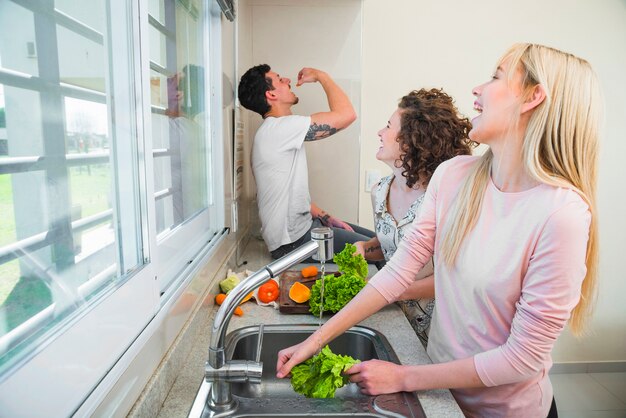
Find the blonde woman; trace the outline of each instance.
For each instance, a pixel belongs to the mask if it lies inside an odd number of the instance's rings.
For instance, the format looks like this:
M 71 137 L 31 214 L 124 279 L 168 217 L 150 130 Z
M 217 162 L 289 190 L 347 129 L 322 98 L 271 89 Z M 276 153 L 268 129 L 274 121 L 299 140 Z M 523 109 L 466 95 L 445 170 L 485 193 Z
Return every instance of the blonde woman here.
M 554 49 L 534 44 L 517 44 L 503 55 L 491 80 L 474 89 L 476 116 L 469 138 L 490 147 L 482 157 L 459 156 L 440 165 L 430 181 L 420 215 L 390 261 L 348 305 L 303 343 L 280 351 L 277 364 L 278 377 L 285 377 L 292 367 L 314 354 L 319 347 L 397 298 L 411 284 L 420 268 L 435 252 L 435 306 L 429 337 L 428 352 L 435 365 L 397 365 L 372 359 L 354 366 L 347 372 L 366 395 L 449 387 L 465 414 L 470 417 L 556 417 L 549 374 L 552 347 L 568 321 L 574 333 L 581 333 L 591 310 L 597 270 L 597 224 L 595 202 L 598 134 L 601 117 L 601 100 L 597 78 L 586 61 Z

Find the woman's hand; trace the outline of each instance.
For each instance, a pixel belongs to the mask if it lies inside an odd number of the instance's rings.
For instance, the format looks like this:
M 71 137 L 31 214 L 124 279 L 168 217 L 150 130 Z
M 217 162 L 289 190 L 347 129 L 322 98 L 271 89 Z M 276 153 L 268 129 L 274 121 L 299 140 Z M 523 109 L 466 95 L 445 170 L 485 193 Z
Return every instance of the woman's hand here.
M 356 248 L 354 255 L 358 255 L 359 254 L 363 256 L 365 259 L 365 246 L 366 242 L 364 241 L 358 241 L 354 243 L 354 244 Z
M 292 368 L 297 365 L 313 356 L 315 354 L 318 345 L 311 341 L 316 334 L 314 334 L 304 341 L 298 344 L 279 351 L 277 361 L 276 368 L 277 372 L 276 376 L 279 378 L 283 378 L 289 375 Z
M 377 395 L 404 391 L 404 375 L 405 367 L 392 363 L 380 360 L 370 360 L 356 364 L 344 373 L 350 376 L 350 381 L 357 384 L 363 394 L 370 395 Z
M 381 247 L 380 242 L 376 236 L 368 241 L 358 241 L 353 244 L 356 246 L 355 256 L 359 254 L 363 256 L 365 260 L 370 261 L 377 261 L 384 260 L 384 256 Z

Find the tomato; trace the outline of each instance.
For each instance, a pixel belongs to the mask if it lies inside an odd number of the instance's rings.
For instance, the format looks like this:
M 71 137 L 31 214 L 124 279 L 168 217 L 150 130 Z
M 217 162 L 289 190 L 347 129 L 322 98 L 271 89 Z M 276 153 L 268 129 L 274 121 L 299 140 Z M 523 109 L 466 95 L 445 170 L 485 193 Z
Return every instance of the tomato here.
M 260 302 L 265 303 L 269 303 L 278 299 L 279 295 L 279 288 L 277 282 L 273 280 L 269 280 L 258 288 L 258 297 Z

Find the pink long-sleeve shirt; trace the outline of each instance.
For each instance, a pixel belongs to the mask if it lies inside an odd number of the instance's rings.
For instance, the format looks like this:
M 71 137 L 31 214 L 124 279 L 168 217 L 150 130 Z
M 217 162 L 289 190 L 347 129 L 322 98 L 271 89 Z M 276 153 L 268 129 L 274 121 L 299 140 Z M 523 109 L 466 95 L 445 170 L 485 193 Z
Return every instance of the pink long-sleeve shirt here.
M 550 352 L 580 298 L 581 285 L 586 273 L 585 257 L 591 217 L 588 206 L 575 191 L 543 184 L 522 192 L 506 193 L 499 191 L 490 180 L 485 190 L 481 211 L 476 225 L 464 240 L 453 267 L 449 267 L 436 256 L 442 238 L 440 234 L 461 183 L 479 157 L 461 156 L 441 164 L 432 177 L 420 214 L 393 257 L 370 282 L 389 302 L 395 301 L 410 284 L 424 263 L 434 254 L 436 304 L 431 325 L 428 353 L 435 364 L 473 356 L 475 368 L 486 388 L 457 389 L 452 392 L 465 414 L 471 417 L 547 417 L 553 394 L 548 372 L 552 364 Z

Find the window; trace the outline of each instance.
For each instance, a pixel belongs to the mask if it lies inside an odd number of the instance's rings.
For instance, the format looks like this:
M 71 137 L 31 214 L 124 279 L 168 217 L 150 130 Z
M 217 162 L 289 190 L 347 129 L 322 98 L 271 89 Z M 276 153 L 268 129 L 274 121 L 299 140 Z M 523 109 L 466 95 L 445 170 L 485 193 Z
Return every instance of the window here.
M 223 227 L 223 205 L 211 129 L 209 91 L 211 76 L 208 65 L 208 13 L 200 0 L 148 0 L 139 2 L 51 0 L 0 0 L 0 401 L 6 413 L 19 412 L 19 399 L 11 396 L 36 373 L 39 384 L 46 385 L 46 400 L 37 406 L 43 414 L 70 415 L 108 371 L 154 315 L 173 288 L 181 284 L 183 270 Z
M 149 4 L 149 51 L 152 155 L 154 171 L 154 202 L 157 238 L 157 259 L 162 273 L 159 277 L 160 291 L 165 291 L 179 271 L 180 263 L 172 263 L 173 259 L 191 259 L 201 245 L 215 232 L 211 226 L 212 211 L 214 204 L 208 193 L 207 182 L 211 183 L 210 144 L 206 141 L 208 121 L 207 102 L 203 93 L 206 89 L 205 46 L 203 34 L 202 15 L 199 2 L 151 0 Z

